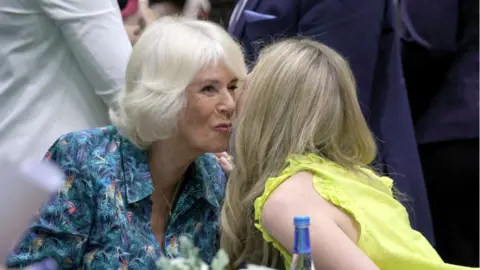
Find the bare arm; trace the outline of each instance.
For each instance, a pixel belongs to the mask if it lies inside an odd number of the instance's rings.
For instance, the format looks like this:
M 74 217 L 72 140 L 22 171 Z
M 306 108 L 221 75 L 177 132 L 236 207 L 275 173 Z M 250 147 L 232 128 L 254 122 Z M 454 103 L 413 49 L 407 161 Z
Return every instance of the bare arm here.
M 123 25 L 116 1 L 108 0 L 93 1 L 77 0 L 38 0 L 42 9 L 55 23 L 60 28 L 63 35 L 78 63 L 82 71 L 86 76 L 93 87 L 97 95 L 101 97 L 109 107 L 112 103 L 113 96 L 121 89 L 124 82 L 124 76 L 127 64 L 131 51 L 131 46 Z
M 280 186 L 271 194 L 266 203 L 263 211 L 262 224 L 277 241 L 291 253 L 293 252 L 293 237 L 294 233 L 293 220 L 293 216 L 303 215 L 310 216 L 311 220 L 311 226 L 310 231 L 311 237 L 312 255 L 317 269 L 351 269 L 374 270 L 380 269 L 356 246 L 356 243 L 338 226 L 333 217 L 337 215 L 348 215 L 328 202 L 317 193 L 312 184 L 313 178 L 311 174 L 302 172 L 294 175 Z

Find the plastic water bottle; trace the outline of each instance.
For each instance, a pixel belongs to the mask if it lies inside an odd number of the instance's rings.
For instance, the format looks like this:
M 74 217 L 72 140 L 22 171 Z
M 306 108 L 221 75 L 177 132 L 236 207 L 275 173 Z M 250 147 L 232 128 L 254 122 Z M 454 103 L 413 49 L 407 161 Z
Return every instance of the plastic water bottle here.
M 294 219 L 295 232 L 294 233 L 294 239 L 293 256 L 292 263 L 290 269 L 293 270 L 313 270 L 315 269 L 311 253 L 310 238 L 309 228 L 310 222 L 310 217 L 306 216 L 295 216 Z

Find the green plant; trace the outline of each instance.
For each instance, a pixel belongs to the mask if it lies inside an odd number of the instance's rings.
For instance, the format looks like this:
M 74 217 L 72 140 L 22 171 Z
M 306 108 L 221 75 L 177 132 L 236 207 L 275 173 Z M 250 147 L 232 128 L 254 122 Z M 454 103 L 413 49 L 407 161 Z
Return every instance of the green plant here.
M 225 270 L 229 262 L 228 256 L 224 250 L 219 250 L 213 260 L 210 266 L 203 261 L 199 256 L 199 249 L 195 247 L 186 237 L 180 237 L 179 242 L 180 253 L 180 257 L 172 259 L 165 257 L 160 258 L 157 263 L 157 269 L 166 270 Z M 267 267 L 252 265 L 248 265 L 247 270 L 273 270 Z

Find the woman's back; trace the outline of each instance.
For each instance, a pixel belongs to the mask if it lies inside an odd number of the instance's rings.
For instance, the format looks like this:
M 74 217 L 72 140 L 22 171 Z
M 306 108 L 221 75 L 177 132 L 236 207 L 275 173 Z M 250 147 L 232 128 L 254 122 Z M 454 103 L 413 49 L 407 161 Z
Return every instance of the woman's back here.
M 289 165 L 278 177 L 268 178 L 263 195 L 256 199 L 255 208 L 256 226 L 263 234 L 264 240 L 272 242 L 275 247 L 281 251 L 287 267 L 291 262 L 291 254 L 277 242 L 273 239 L 262 225 L 261 220 L 264 205 L 269 195 L 285 181 L 295 174 L 304 171 L 310 172 L 313 176 L 313 185 L 318 194 L 332 204 L 348 213 L 358 224 L 359 236 L 357 246 L 381 269 L 398 270 L 409 269 L 413 270 L 438 269 L 464 269 L 463 267 L 445 264 L 423 235 L 411 228 L 406 209 L 393 197 L 392 188 L 392 179 L 385 177 L 379 177 L 369 169 L 360 169 L 361 172 L 354 173 L 343 168 L 334 163 L 325 160 L 313 154 L 292 156 L 289 160 Z
M 231 172 L 227 186 L 226 198 L 222 212 L 222 233 L 221 246 L 228 251 L 234 267 L 243 262 L 261 264 L 277 267 L 283 256 L 288 267 L 294 242 L 292 218 L 299 215 L 311 217 L 310 233 L 313 261 L 318 269 L 406 269 L 410 270 L 457 269 L 461 267 L 444 264 L 434 249 L 425 238 L 411 227 L 406 210 L 394 197 L 392 191 L 392 181 L 365 168 L 374 161 L 377 154 L 376 142 L 363 116 L 358 102 L 355 82 L 347 61 L 332 49 L 313 41 L 303 39 L 283 41 L 265 48 L 249 77 L 248 87 L 241 94 L 238 106 L 239 118 L 235 140 L 235 158 L 236 168 Z M 256 218 L 249 218 L 254 210 Z M 265 242 L 274 242 L 273 246 Z

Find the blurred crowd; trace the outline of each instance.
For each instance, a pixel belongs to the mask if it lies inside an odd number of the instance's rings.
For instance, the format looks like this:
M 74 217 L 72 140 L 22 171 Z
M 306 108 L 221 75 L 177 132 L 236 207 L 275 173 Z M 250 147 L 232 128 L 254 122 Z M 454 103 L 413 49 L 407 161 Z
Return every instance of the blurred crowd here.
M 204 47 L 200 34 L 223 41 L 227 38 L 200 27 L 183 40 L 180 31 L 188 32 L 187 27 L 177 27 L 178 34 L 162 32 L 158 20 L 170 16 L 184 16 L 201 21 L 213 21 L 241 45 L 241 53 L 234 50 L 224 52 L 233 64 L 225 63 L 230 71 L 207 70 L 189 83 L 214 76 L 213 88 L 221 85 L 228 89 L 244 79 L 239 75 L 252 70 L 266 47 L 287 38 L 304 37 L 324 44 L 346 59 L 354 77 L 360 109 L 373 135 L 378 151 L 370 166 L 381 174 L 392 178 L 400 200 L 407 210 L 411 226 L 425 237 L 446 263 L 479 267 L 479 37 L 478 0 L 451 1 L 381 0 L 320 1 L 314 0 L 170 0 L 103 0 L 89 1 L 67 0 L 0 0 L 0 156 L 14 160 L 27 158 L 41 159 L 47 152 L 59 160 L 67 151 L 63 143 L 69 140 L 83 140 L 93 148 L 90 137 L 100 143 L 92 153 L 113 152 L 123 141 L 112 127 L 111 123 L 134 142 L 121 154 L 133 157 L 121 167 L 130 178 L 143 177 L 142 160 L 164 162 L 164 157 L 149 152 L 148 157 L 133 149 L 135 145 L 144 150 L 156 146 L 154 136 L 166 138 L 172 134 L 140 120 L 161 116 L 166 127 L 172 120 L 166 118 L 172 108 L 185 106 L 185 134 L 195 134 L 192 144 L 198 149 L 202 143 L 200 121 L 194 117 L 208 113 L 200 107 L 211 101 L 205 99 L 197 104 L 190 105 L 190 94 L 177 94 L 177 99 L 186 95 L 188 100 L 182 106 L 172 99 L 136 95 L 138 81 L 147 80 L 147 87 L 159 87 L 154 72 L 162 72 L 179 81 L 168 86 L 173 89 L 180 86 L 180 73 L 190 74 L 195 67 L 184 64 L 179 57 L 171 60 L 161 53 L 195 56 L 185 47 L 197 46 L 199 51 Z M 177 194 L 186 183 L 165 186 L 165 194 L 151 194 L 164 201 L 172 216 L 173 204 L 183 200 Z M 140 204 L 150 186 L 139 183 L 140 192 L 127 185 L 125 202 Z M 226 136 L 227 145 L 197 151 L 222 153 L 226 150 L 235 157 L 232 140 Z M 57 139 L 67 133 L 104 126 L 108 135 L 99 135 L 100 131 Z M 74 159 L 87 154 L 68 148 L 76 154 L 61 162 L 75 176 L 81 173 L 71 166 Z M 228 119 L 234 116 L 235 104 L 222 100 L 225 104 L 217 110 Z M 218 161 L 225 169 L 231 156 L 218 154 L 214 160 L 201 160 L 202 164 Z M 166 222 L 151 220 L 162 234 L 159 239 L 169 238 Z M 73 229 L 72 243 L 89 232 L 82 225 Z M 74 251 L 92 255 L 97 245 L 89 242 Z M 216 216 L 210 194 L 205 200 L 205 215 Z M 40 223 L 34 226 L 62 232 L 52 224 Z M 17 257 L 10 262 L 12 267 L 24 266 L 22 259 Z M 176 44 L 160 43 L 155 39 L 167 36 Z M 186 146 L 180 144 L 168 154 L 186 151 Z M 107 179 L 110 169 L 96 171 L 102 179 Z M 27 254 L 33 254 L 36 242 L 28 242 Z M 52 216 L 68 208 L 57 205 L 58 209 L 47 214 Z M 229 122 L 216 126 L 216 130 L 229 129 Z M 209 243 L 199 242 L 207 257 Z M 152 59 L 159 59 L 167 66 L 160 67 Z M 62 245 L 57 238 L 49 244 Z M 152 112 L 159 103 L 163 110 Z M 32 263 L 42 259 L 31 255 Z M 72 259 L 72 265 L 79 267 L 79 262 Z M 51 235 L 41 229 L 37 234 Z M 247 66 L 235 66 L 237 60 Z M 247 86 L 252 76 L 245 77 Z M 219 90 L 209 97 L 223 93 Z M 139 132 L 150 127 L 146 134 Z M 118 268 L 110 265 L 104 269 Z M 214 234 L 207 230 L 204 235 Z M 144 108 L 134 107 L 140 103 Z

